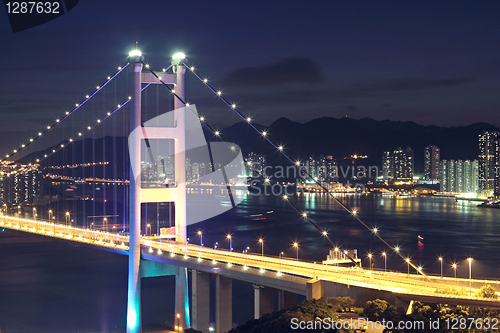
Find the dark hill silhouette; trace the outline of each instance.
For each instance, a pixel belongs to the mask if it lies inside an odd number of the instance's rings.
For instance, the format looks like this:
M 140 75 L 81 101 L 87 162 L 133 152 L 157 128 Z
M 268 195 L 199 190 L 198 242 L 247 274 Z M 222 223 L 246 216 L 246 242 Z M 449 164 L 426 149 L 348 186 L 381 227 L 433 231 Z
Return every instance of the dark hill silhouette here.
M 287 154 L 293 159 L 305 160 L 310 155 L 331 155 L 340 159 L 355 153 L 370 156 L 365 164 L 381 166 L 382 151 L 394 150 L 399 146 L 403 148 L 409 146 L 415 150 L 416 172 L 423 172 L 424 147 L 432 143 L 441 148 L 441 159 L 476 159 L 478 154 L 478 135 L 484 130 L 500 130 L 494 126 L 486 123 L 476 123 L 466 126 L 452 127 L 426 126 L 408 121 L 404 122 L 387 120 L 378 121 L 370 118 L 362 119 L 323 117 L 304 123 L 294 122 L 284 117 L 278 119 L 269 126 L 252 123 L 257 129 L 268 132 L 268 138 L 277 145 L 283 145 Z M 96 139 L 94 148 L 91 139 L 75 142 L 74 147 L 64 153 L 58 153 L 49 159 L 49 164 L 56 165 L 92 162 L 93 149 L 95 149 L 95 161 L 102 161 L 104 152 L 106 152 L 106 158 L 111 164 L 106 170 L 107 175 L 116 175 L 122 177 L 129 171 L 123 159 L 123 152 L 127 150 L 127 139 L 122 137 L 114 139 L 107 137 Z M 252 151 L 265 154 L 271 164 L 284 164 L 285 161 L 269 143 L 251 127 L 242 121 L 220 130 L 223 139 L 238 144 L 245 155 Z M 21 162 L 32 161 L 46 152 L 37 152 L 24 157 Z M 205 135 L 208 141 L 216 141 L 216 137 L 205 128 Z M 76 156 L 70 156 L 72 151 L 76 152 Z

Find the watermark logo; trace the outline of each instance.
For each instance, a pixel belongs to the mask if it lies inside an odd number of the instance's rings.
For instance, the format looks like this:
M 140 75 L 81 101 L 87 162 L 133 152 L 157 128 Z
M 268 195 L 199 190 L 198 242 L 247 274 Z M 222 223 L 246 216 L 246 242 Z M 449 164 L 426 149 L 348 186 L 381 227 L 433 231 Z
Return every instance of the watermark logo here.
M 249 186 L 251 194 L 256 195 L 272 195 L 277 196 L 288 195 L 292 195 L 296 192 L 315 191 L 317 190 L 322 191 L 327 190 L 333 192 L 364 192 L 366 183 L 370 179 L 376 178 L 379 171 L 377 166 L 350 165 L 340 167 L 333 163 L 327 166 L 317 166 L 306 163 L 301 165 L 281 166 L 264 166 L 261 162 L 247 161 L 246 165 L 247 167 L 246 174 L 252 177 Z
M 244 170 L 244 163 L 241 150 L 236 144 L 221 142 L 207 142 L 195 105 L 190 106 L 165 113 L 145 122 L 143 126 L 133 130 L 129 136 L 129 150 L 133 177 L 136 185 L 141 187 L 141 202 L 173 202 L 181 209 L 185 204 L 187 214 L 186 221 L 187 226 L 221 214 L 233 208 L 246 198 L 247 194 L 246 186 L 241 186 Z

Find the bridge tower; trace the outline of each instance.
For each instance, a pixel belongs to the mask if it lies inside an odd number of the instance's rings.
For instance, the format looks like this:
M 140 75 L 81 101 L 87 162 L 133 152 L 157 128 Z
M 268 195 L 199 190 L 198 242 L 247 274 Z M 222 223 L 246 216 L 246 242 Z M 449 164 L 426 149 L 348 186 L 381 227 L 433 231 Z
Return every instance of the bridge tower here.
M 184 76 L 186 69 L 182 62 L 184 55 L 179 53 L 175 55 L 172 60 L 173 74 L 159 73 L 142 73 L 143 67 L 143 57 L 139 51 L 132 51 L 129 56 L 131 75 L 131 103 L 129 144 L 130 162 L 129 211 L 129 268 L 127 318 L 127 333 L 141 333 L 141 272 L 140 268 L 141 254 L 140 244 L 141 238 L 141 203 L 174 202 L 175 207 L 176 242 L 186 243 L 187 239 L 186 224 L 187 213 L 186 208 L 186 162 L 185 153 L 186 145 L 184 105 L 178 98 L 174 98 L 174 115 L 175 123 L 174 127 L 158 127 L 150 128 L 142 126 L 141 113 L 141 83 L 159 84 L 163 83 L 175 85 L 175 92 L 180 99 L 184 100 Z M 164 189 L 142 189 L 141 184 L 141 140 L 146 139 L 175 139 L 174 147 L 175 153 L 175 188 Z M 187 274 L 187 269 L 183 267 L 176 267 L 175 302 L 176 323 L 184 328 L 190 327 Z

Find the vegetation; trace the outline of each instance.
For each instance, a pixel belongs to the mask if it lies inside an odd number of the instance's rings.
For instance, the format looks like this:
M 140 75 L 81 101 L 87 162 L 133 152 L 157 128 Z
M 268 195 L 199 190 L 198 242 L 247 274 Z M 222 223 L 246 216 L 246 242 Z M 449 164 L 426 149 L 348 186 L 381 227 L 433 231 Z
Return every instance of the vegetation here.
M 496 310 L 492 310 L 459 306 L 451 306 L 444 304 L 426 304 L 419 302 L 415 302 L 410 315 L 403 315 L 398 319 L 402 321 L 423 321 L 425 324 L 424 329 L 418 330 L 400 330 L 397 332 L 447 332 L 462 333 L 497 332 L 500 324 L 500 312 Z M 475 323 L 467 318 L 474 318 L 479 320 Z M 487 324 L 489 322 L 490 328 L 486 330 Z
M 184 332 L 185 333 L 203 333 L 202 331 L 196 330 L 192 328 L 187 328 L 189 329 L 185 329 Z
M 404 333 L 408 332 L 437 332 L 472 333 L 497 332 L 500 327 L 500 311 L 478 308 L 473 308 L 461 306 L 451 306 L 444 304 L 426 304 L 419 302 L 414 302 L 411 314 L 398 315 L 396 307 L 392 306 L 386 300 L 377 299 L 367 302 L 364 308 L 359 312 L 361 316 L 373 321 L 392 321 L 396 326 L 398 322 L 424 322 L 423 328 L 401 329 L 392 328 L 392 332 Z M 335 297 L 326 299 L 322 298 L 317 300 L 307 300 L 291 308 L 270 313 L 257 320 L 251 320 L 233 329 L 228 333 L 293 333 L 301 331 L 291 329 L 292 318 L 307 322 L 331 318 L 337 320 L 337 313 L 347 308 L 352 309 L 355 301 L 348 297 Z M 484 286 L 479 292 L 486 297 L 492 298 L 495 290 L 490 286 Z M 312 329 L 305 331 L 314 333 L 335 332 L 335 330 L 316 330 Z M 448 294 L 452 292 L 460 292 L 460 290 L 448 290 Z M 476 323 L 468 318 L 476 318 Z
M 479 297 L 497 299 L 498 297 L 498 296 L 495 291 L 491 285 L 485 285 L 479 289 L 475 294 L 475 296 Z
M 385 300 L 375 299 L 376 300 L 366 302 L 366 304 L 361 315 L 373 321 L 381 321 L 385 319 L 385 321 L 397 321 L 398 315 L 397 309 L 395 306 L 391 305 Z
M 467 290 L 464 288 L 455 288 L 448 286 L 447 286 L 443 288 L 436 288 L 436 290 L 435 292 L 439 294 L 447 294 L 459 296 L 466 296 L 467 294 Z
M 273 313 L 263 315 L 260 319 L 251 320 L 229 331 L 229 333 L 274 333 L 297 332 L 297 330 L 291 330 L 291 322 L 292 318 L 296 318 L 300 321 L 313 321 L 325 318 L 332 318 L 333 321 L 337 318 L 336 309 L 340 309 L 341 304 L 345 304 L 343 303 L 333 304 L 322 298 L 315 300 L 305 300 L 302 303 L 291 308 L 273 312 Z M 306 330 L 309 332 L 321 332 L 321 330 Z M 350 304 L 353 304 L 352 299 Z

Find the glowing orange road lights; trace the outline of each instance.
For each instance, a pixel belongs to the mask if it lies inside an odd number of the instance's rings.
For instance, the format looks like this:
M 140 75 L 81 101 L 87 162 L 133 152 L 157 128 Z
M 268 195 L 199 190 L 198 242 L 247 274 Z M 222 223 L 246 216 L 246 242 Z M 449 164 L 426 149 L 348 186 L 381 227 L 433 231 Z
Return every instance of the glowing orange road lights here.
M 199 234 L 200 238 L 200 246 L 201 246 L 205 245 L 203 243 L 203 235 L 201 230 L 200 229 L 197 233 L 198 236 Z
M 369 262 L 369 268 L 371 271 L 372 267 L 372 254 L 370 253 L 368 254 Z
M 296 249 L 296 259 L 298 262 L 298 251 L 299 249 L 298 244 L 299 243 L 295 242 L 293 243 L 293 247 L 297 248 Z
M 454 270 L 454 277 L 456 280 L 456 275 L 457 265 L 458 264 L 454 263 L 453 262 L 452 267 Z
M 388 271 L 387 270 L 387 256 L 386 252 L 382 252 L 382 256 L 384 257 L 384 272 Z
M 472 258 L 470 257 L 468 258 L 467 258 L 469 265 L 469 291 L 470 295 L 472 295 L 471 286 L 471 266 Z
M 225 237 L 229 240 L 229 247 L 230 251 L 233 251 L 232 241 L 232 237 L 231 234 L 229 234 Z
M 438 259 L 440 262 L 441 274 L 441 278 L 443 278 L 443 259 L 444 258 L 440 257 Z
M 262 238 L 261 239 L 260 237 L 259 242 L 261 245 L 262 252 L 262 256 L 264 256 L 264 242 Z
M 409 272 L 410 260 L 411 259 L 407 258 L 405 260 L 407 264 L 407 273 L 409 276 Z

